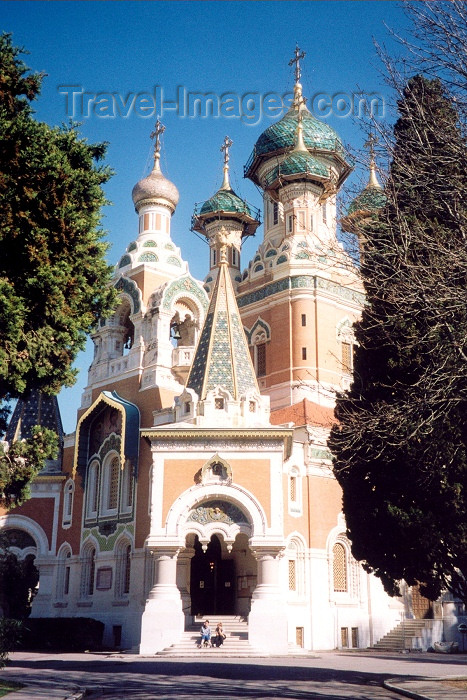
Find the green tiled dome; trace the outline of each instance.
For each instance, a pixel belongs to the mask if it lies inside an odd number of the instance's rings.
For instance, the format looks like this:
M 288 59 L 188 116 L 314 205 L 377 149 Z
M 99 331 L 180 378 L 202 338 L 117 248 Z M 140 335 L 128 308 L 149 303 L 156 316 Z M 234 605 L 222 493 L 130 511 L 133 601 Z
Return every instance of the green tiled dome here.
M 203 204 L 199 213 L 204 214 L 222 212 L 243 213 L 253 217 L 253 215 L 250 208 L 246 202 L 239 197 L 231 190 L 225 190 L 221 189 Z
M 265 185 L 269 186 L 279 178 L 295 175 L 304 174 L 315 175 L 321 178 L 325 178 L 329 177 L 329 170 L 322 162 L 308 153 L 297 151 L 290 154 L 265 177 Z
M 359 211 L 375 211 L 382 208 L 385 204 L 387 199 L 383 189 L 380 187 L 369 185 L 350 203 L 348 210 L 349 215 Z
M 298 115 L 297 110 L 289 110 L 283 118 L 266 129 L 260 136 L 255 144 L 254 153 L 258 156 L 274 152 L 281 149 L 293 148 L 295 143 L 295 137 L 297 129 Z M 333 151 L 344 152 L 343 144 L 336 132 L 327 124 L 316 119 L 306 108 L 302 113 L 303 137 L 306 147 Z

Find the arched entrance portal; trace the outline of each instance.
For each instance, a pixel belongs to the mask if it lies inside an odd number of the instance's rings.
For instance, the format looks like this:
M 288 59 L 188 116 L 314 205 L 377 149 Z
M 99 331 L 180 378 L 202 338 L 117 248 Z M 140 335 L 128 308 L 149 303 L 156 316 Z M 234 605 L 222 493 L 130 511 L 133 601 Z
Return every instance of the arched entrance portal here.
M 239 505 L 220 498 L 204 498 L 189 508 L 184 523 L 186 550 L 191 559 L 190 566 L 189 584 L 186 589 L 186 593 L 190 600 L 186 600 L 184 609 L 189 611 L 191 615 L 247 615 L 250 608 L 252 592 L 256 584 L 257 563 L 249 546 L 252 529 L 249 517 Z
M 191 561 L 190 591 L 191 597 L 191 609 L 192 615 L 230 615 L 235 613 L 235 562 L 233 557 L 223 558 L 228 551 L 223 552 L 222 542 L 218 536 L 213 534 L 205 552 L 197 536 L 194 545 L 195 554 Z

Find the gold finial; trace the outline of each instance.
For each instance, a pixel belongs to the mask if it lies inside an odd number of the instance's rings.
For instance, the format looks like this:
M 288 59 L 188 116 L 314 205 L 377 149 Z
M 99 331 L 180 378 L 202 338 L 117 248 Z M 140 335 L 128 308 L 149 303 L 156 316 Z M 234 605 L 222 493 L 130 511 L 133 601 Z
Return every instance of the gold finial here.
M 233 141 L 227 136 L 225 136 L 223 143 L 220 149 L 224 156 L 224 162 L 223 171 L 224 175 L 222 184 L 221 189 L 226 190 L 231 190 L 229 179 L 229 167 L 228 163 L 230 158 L 229 148 L 233 145 Z
M 377 137 L 371 131 L 367 140 L 364 145 L 365 148 L 368 148 L 369 152 L 370 160 L 370 173 L 367 187 L 376 187 L 381 189 L 381 186 L 377 178 L 376 171 L 375 151 L 375 147 L 378 142 Z
M 308 152 L 303 138 L 303 112 L 299 109 L 297 120 L 297 126 L 295 138 L 295 145 L 293 151 L 296 152 Z
M 295 84 L 300 82 L 301 75 L 300 60 L 305 58 L 306 54 L 305 52 L 300 50 L 297 43 L 294 53 L 294 57 L 290 60 L 288 65 L 292 67 L 295 63 Z
M 160 137 L 164 132 L 166 127 L 157 119 L 154 131 L 150 135 L 150 139 L 155 139 L 154 154 L 154 170 L 160 170 L 160 152 L 161 148 Z

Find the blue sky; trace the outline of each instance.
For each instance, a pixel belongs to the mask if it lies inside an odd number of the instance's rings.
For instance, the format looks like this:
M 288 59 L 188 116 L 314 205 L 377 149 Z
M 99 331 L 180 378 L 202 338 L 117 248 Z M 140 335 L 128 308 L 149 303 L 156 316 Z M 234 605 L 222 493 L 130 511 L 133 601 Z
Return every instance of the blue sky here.
M 112 204 L 105 208 L 102 223 L 110 243 L 109 262 L 115 264 L 137 234 L 137 221 L 130 196 L 133 185 L 150 171 L 152 147 L 149 138 L 155 119 L 149 101 L 145 112 L 138 108 L 143 92 L 152 98 L 158 85 L 158 108 L 162 89 L 165 101 L 174 101 L 179 87 L 188 94 L 212 92 L 216 97 L 230 92 L 239 99 L 230 116 L 182 117 L 182 109 L 165 111 L 161 118 L 164 124 L 162 168 L 180 190 L 180 202 L 172 220 L 172 236 L 195 277 L 204 278 L 207 268 L 207 246 L 189 230 L 194 203 L 206 200 L 222 183 L 220 144 L 227 133 L 233 141 L 230 163 L 232 184 L 237 193 L 259 208 L 262 200 L 254 185 L 243 178 L 243 168 L 260 133 L 278 118 L 259 114 L 259 104 L 266 94 L 284 95 L 293 88 L 293 73 L 288 64 L 297 42 L 306 53 L 301 80 L 305 96 L 364 93 L 378 93 L 384 98 L 390 119 L 390 95 L 385 87 L 372 39 L 395 49 L 386 26 L 401 30 L 408 24 L 399 3 L 382 1 L 244 2 L 185 2 L 2 2 L 2 30 L 12 32 L 14 44 L 24 46 L 30 53 L 25 60 L 32 69 L 46 73 L 40 98 L 35 105 L 37 118 L 56 125 L 69 120 L 72 91 L 89 93 L 85 100 L 75 99 L 74 117 L 81 122 L 81 133 L 92 142 L 108 141 L 107 163 L 116 171 L 105 192 Z M 59 398 L 66 432 L 72 432 L 91 357 L 89 350 L 79 358 L 80 376 L 75 388 L 63 391 Z M 333 115 L 325 119 L 337 130 L 345 144 L 358 152 L 366 138 L 358 119 Z M 244 250 L 244 267 L 262 236 L 262 227 Z M 358 166 L 349 180 L 348 190 L 358 187 L 364 175 Z M 242 117 L 241 98 L 253 92 L 248 121 L 246 98 Z M 99 93 L 102 100 L 99 107 L 92 98 Z M 115 93 L 117 102 L 109 102 L 108 94 Z

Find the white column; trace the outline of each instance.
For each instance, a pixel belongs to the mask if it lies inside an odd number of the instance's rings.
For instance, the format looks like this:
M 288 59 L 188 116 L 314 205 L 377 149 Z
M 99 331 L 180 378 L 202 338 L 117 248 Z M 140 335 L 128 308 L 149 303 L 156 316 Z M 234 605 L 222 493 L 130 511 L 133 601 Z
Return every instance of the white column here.
M 31 612 L 31 617 L 43 617 L 52 616 L 53 586 L 56 561 L 55 557 L 51 558 L 47 557 L 36 557 L 34 564 L 39 571 L 39 589 L 37 594 L 33 600 Z
M 176 578 L 182 601 L 182 606 L 185 620 L 189 625 L 192 619 L 191 610 L 190 579 L 191 581 L 191 560 L 195 553 L 194 548 L 187 548 L 178 554 L 177 565 L 177 573 Z
M 288 650 L 287 601 L 279 586 L 279 562 L 284 546 L 264 547 L 256 546 L 253 551 L 258 567 L 258 582 L 252 596 L 252 605 L 248 620 L 249 638 L 250 644 L 257 649 L 272 654 L 286 654 Z
M 182 600 L 176 583 L 178 547 L 170 546 L 160 546 L 153 549 L 155 562 L 155 583 L 149 594 L 142 619 L 140 654 L 153 654 L 179 641 L 184 629 L 184 617 L 182 609 Z

